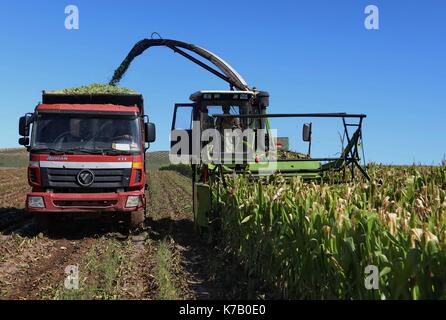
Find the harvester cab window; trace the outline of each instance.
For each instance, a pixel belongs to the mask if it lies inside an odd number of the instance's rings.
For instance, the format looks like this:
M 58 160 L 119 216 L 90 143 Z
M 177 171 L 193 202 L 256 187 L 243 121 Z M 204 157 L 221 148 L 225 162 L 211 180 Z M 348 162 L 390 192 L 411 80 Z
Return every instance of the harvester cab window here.
M 194 104 L 188 103 L 182 104 L 175 104 L 174 112 L 172 121 L 171 132 L 171 137 L 176 136 L 176 138 L 172 138 L 170 142 L 172 147 L 176 145 L 181 142 L 181 135 L 186 133 L 188 137 L 188 151 L 186 152 L 183 150 L 178 150 L 178 155 L 180 154 L 179 152 L 181 151 L 186 154 L 190 155 L 192 151 L 192 136 L 193 116 Z
M 243 130 L 246 128 L 246 124 L 244 120 L 238 117 L 241 113 L 241 108 L 237 105 L 233 105 L 230 103 L 221 102 L 223 103 L 216 105 L 208 105 L 206 109 L 207 113 L 203 113 L 210 119 L 207 122 L 208 127 L 203 129 L 213 128 L 219 131 L 221 136 L 222 149 L 225 153 L 229 153 L 233 152 L 232 145 L 234 141 L 232 136 L 227 134 L 227 130 Z M 214 115 L 226 115 L 229 117 L 219 117 Z M 235 142 L 237 144 L 242 142 L 236 139 Z M 216 117 L 210 116 L 212 115 Z
M 243 125 L 240 120 L 237 116 L 240 114 L 240 110 L 239 106 L 233 106 L 229 104 L 224 104 L 220 105 L 215 105 L 207 106 L 207 112 L 206 114 L 209 120 L 208 123 L 212 123 L 212 127 L 220 131 L 227 129 L 238 129 L 236 128 L 242 129 Z M 213 117 L 210 115 L 221 115 L 232 115 L 231 117 L 223 118 Z
M 174 129 L 181 130 L 188 130 L 192 129 L 192 107 L 188 105 L 178 105 L 175 111 L 175 118 Z

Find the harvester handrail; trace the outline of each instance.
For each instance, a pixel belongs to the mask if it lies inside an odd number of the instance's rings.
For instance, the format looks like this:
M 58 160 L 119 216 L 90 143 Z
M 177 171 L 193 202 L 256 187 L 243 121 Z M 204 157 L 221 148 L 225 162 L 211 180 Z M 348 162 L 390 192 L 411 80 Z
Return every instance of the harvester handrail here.
M 344 130 L 348 141 L 347 147 L 342 152 L 341 156 L 338 158 L 321 158 L 299 159 L 280 159 L 279 162 L 284 162 L 288 161 L 293 162 L 318 161 L 323 162 L 327 162 L 320 167 L 320 169 L 309 169 L 287 170 L 289 172 L 304 173 L 330 171 L 339 171 L 349 165 L 352 165 L 352 177 L 354 177 L 354 165 L 358 168 L 365 178 L 370 181 L 370 177 L 358 162 L 359 158 L 357 149 L 358 147 L 358 143 L 362 136 L 362 120 L 368 116 L 364 114 L 332 113 L 286 113 L 282 114 L 242 114 L 238 115 L 228 114 L 215 114 L 210 116 L 217 118 L 223 118 L 236 117 L 241 119 L 260 118 L 342 118 L 344 126 Z M 358 123 L 353 124 L 344 122 L 346 118 L 354 118 L 359 119 Z M 351 127 L 357 127 L 352 137 L 349 136 L 347 127 Z

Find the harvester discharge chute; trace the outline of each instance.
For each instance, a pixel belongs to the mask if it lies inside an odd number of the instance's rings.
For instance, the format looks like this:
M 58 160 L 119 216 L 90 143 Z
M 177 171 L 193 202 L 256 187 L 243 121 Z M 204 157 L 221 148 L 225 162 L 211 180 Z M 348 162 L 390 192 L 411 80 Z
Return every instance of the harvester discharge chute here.
M 220 78 L 221 79 L 229 83 L 231 87 L 240 90 L 250 90 L 245 80 L 226 62 L 215 54 L 207 50 L 192 44 L 176 40 L 168 39 L 143 39 L 134 45 L 126 57 L 115 71 L 111 81 L 110 80 L 110 85 L 117 85 L 127 70 L 133 60 L 151 47 L 166 47 L 172 49 L 174 52 L 179 54 Z M 183 49 L 193 52 L 202 58 L 210 62 L 220 70 L 218 70 L 204 63 L 190 54 L 184 51 Z

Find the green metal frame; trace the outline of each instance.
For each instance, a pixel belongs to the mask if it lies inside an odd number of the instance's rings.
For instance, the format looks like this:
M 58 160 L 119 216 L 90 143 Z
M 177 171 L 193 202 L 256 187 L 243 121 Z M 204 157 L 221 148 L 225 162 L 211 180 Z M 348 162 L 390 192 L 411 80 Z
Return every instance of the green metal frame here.
M 279 159 L 268 162 L 268 159 L 262 159 L 258 161 L 246 161 L 240 164 L 229 163 L 231 164 L 220 163 L 216 161 L 209 164 L 192 165 L 193 169 L 193 204 L 194 218 L 195 222 L 198 227 L 208 227 L 212 217 L 208 217 L 210 212 L 215 212 L 215 204 L 218 203 L 218 194 L 216 199 L 213 198 L 213 191 L 220 190 L 221 184 L 226 188 L 225 176 L 232 174 L 249 174 L 251 178 L 270 176 L 273 173 L 278 173 L 286 177 L 293 177 L 298 176 L 304 179 L 321 179 L 325 171 L 339 171 L 344 170 L 351 165 L 352 175 L 352 179 L 354 176 L 354 168 L 357 167 L 366 178 L 370 179 L 366 171 L 359 164 L 360 159 L 359 156 L 358 147 L 362 138 L 362 121 L 365 115 L 350 115 L 345 113 L 317 114 L 267 114 L 264 108 L 263 113 L 250 115 L 246 114 L 236 116 L 242 118 L 260 118 L 264 120 L 262 124 L 269 133 L 271 129 L 269 117 L 331 117 L 342 118 L 346 137 L 348 142 L 347 146 L 343 151 L 339 158 L 295 159 Z M 196 121 L 202 111 L 199 100 L 192 104 L 176 105 L 175 111 L 180 106 L 192 107 L 193 119 Z M 359 124 L 346 123 L 345 119 L 350 118 L 359 118 Z M 348 127 L 356 127 L 356 131 L 350 137 Z M 210 115 L 213 117 L 223 117 L 232 115 Z M 175 112 L 172 127 L 173 131 L 175 128 Z

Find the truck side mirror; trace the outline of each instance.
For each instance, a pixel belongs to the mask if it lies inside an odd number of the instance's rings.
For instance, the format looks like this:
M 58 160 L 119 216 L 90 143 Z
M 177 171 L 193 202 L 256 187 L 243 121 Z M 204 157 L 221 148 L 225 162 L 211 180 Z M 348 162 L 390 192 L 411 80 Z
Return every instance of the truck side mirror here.
M 20 145 L 27 146 L 29 145 L 30 141 L 29 137 L 23 137 L 19 139 L 18 142 Z
M 154 123 L 148 122 L 149 123 L 145 123 L 145 142 L 147 143 L 151 143 L 155 141 L 156 139 L 156 128 Z
M 308 142 L 312 141 L 311 140 L 312 132 L 312 125 L 311 123 L 307 123 L 303 125 L 303 131 L 302 135 L 303 141 Z
M 19 123 L 19 134 L 24 137 L 28 137 L 29 135 L 29 128 L 31 121 L 31 115 L 29 114 L 26 115 L 20 118 Z

